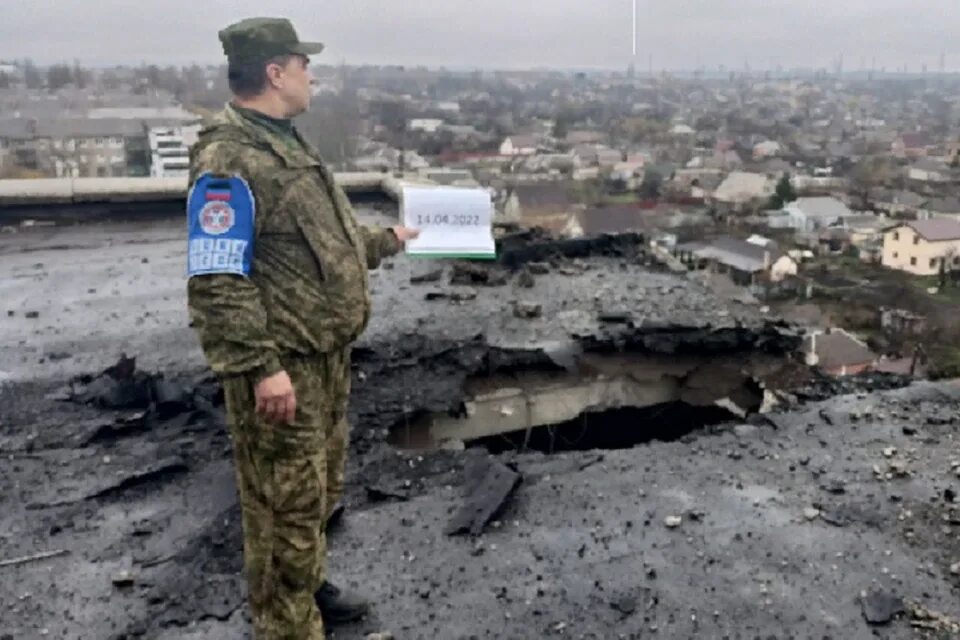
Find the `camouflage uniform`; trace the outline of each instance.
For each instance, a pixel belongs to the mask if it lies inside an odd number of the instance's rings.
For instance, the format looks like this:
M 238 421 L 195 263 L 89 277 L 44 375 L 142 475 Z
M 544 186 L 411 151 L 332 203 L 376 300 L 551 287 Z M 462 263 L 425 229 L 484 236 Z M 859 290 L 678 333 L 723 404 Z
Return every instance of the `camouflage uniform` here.
M 346 413 L 350 381 L 349 346 L 365 329 L 371 313 L 367 269 L 376 267 L 382 257 L 398 252 L 400 244 L 391 231 L 360 226 L 355 221 L 349 201 L 318 154 L 292 129 L 286 134 L 229 105 L 202 132 L 191 153 L 191 182 L 208 172 L 218 176 L 240 176 L 247 181 L 256 201 L 254 252 L 250 277 L 227 274 L 193 276 L 188 283 L 189 312 L 209 364 L 222 380 L 235 452 L 236 474 L 243 514 L 245 566 L 249 584 L 249 598 L 258 640 L 323 639 L 323 626 L 312 595 L 325 579 L 325 523 L 334 504 L 341 497 L 348 432 Z M 254 387 L 261 379 L 285 370 L 291 378 L 298 402 L 293 424 L 270 424 L 255 414 Z

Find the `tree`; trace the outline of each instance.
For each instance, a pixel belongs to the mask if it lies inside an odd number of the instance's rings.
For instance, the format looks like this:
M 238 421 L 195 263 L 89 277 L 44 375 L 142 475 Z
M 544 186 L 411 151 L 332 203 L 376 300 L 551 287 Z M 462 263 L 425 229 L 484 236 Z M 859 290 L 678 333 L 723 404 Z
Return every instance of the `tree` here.
M 789 173 L 784 173 L 776 186 L 775 191 L 776 194 L 784 204 L 797 200 L 797 194 L 792 184 Z
M 27 89 L 42 89 L 43 79 L 42 75 L 31 59 L 25 59 L 23 65 L 25 85 Z
M 552 133 L 553 137 L 559 140 L 564 140 L 568 134 L 569 126 L 565 114 L 561 112 L 556 117 Z
M 862 160 L 855 165 L 850 178 L 852 190 L 859 196 L 863 209 L 869 209 L 872 198 L 871 195 L 876 188 L 882 185 L 891 178 L 893 172 L 888 160 L 882 157 L 875 157 Z
M 72 73 L 74 82 L 78 89 L 85 89 L 90 84 L 91 78 L 90 72 L 83 68 L 80 64 L 79 60 L 75 58 Z
M 57 64 L 48 68 L 47 73 L 47 86 L 50 91 L 56 91 L 73 82 L 73 74 L 71 68 L 65 64 Z
M 660 196 L 663 183 L 663 177 L 659 172 L 653 169 L 649 169 L 645 171 L 639 190 L 641 197 L 648 199 L 654 199 Z
M 952 248 L 946 251 L 939 261 L 938 285 L 940 289 L 946 288 L 954 278 L 954 267 L 957 257 L 957 253 L 956 249 Z

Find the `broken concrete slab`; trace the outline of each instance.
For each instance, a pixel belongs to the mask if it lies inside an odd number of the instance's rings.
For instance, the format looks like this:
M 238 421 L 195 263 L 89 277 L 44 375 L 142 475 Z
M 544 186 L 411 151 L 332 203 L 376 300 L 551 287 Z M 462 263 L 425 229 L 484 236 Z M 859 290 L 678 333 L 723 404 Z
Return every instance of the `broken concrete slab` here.
M 493 287 L 502 286 L 507 283 L 507 273 L 495 264 L 485 265 L 469 262 L 457 262 L 453 264 L 450 280 L 450 285 L 459 285 L 488 286 Z
M 489 456 L 474 456 L 467 462 L 464 472 L 466 493 L 463 505 L 450 521 L 445 530 L 446 535 L 468 534 L 475 536 L 480 535 L 486 526 L 502 509 L 523 478 L 518 472 Z
M 75 477 L 54 487 L 48 487 L 33 501 L 26 505 L 28 509 L 35 510 L 72 504 L 83 501 L 115 497 L 121 495 L 126 491 L 145 486 L 158 486 L 189 470 L 189 465 L 183 457 L 174 455 L 158 459 L 132 459 L 124 461 L 127 466 L 119 467 L 111 466 L 112 458 L 104 456 L 101 464 L 94 468 L 90 476 Z
M 534 319 L 542 316 L 542 305 L 536 303 L 525 301 L 516 301 L 513 306 L 515 316 L 519 318 L 528 319 Z
M 410 276 L 410 284 L 417 284 L 439 282 L 442 278 L 444 272 L 443 268 L 439 268 Z

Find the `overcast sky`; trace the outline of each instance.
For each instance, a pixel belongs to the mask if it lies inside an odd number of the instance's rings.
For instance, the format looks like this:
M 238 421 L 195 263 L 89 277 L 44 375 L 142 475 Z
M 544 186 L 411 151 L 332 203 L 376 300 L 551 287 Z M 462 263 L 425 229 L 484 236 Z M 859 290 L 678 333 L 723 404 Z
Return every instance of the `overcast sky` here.
M 752 68 L 831 67 L 841 54 L 847 71 L 873 64 L 894 69 L 904 65 L 917 72 L 923 63 L 936 70 L 943 51 L 947 68 L 960 70 L 960 3 L 955 0 L 637 0 L 636 58 L 633 54 L 632 0 L 117 0 L 0 0 L 0 59 L 30 57 L 41 64 L 77 58 L 89 65 L 144 62 L 163 64 L 211 63 L 223 60 L 216 31 L 236 19 L 260 15 L 291 17 L 303 39 L 318 39 L 328 46 L 319 60 L 329 63 L 360 63 L 497 68 L 561 67 L 566 68 L 624 68 L 632 61 L 644 71 L 651 55 L 655 70 L 721 66 L 741 69 L 747 61 Z

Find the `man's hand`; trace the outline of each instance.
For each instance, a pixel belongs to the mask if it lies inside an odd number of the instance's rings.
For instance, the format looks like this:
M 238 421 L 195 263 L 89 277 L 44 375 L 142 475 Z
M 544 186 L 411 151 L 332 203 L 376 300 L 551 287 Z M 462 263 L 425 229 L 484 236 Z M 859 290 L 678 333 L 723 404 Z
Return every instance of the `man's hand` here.
M 420 234 L 420 230 L 406 227 L 401 225 L 392 227 L 392 231 L 401 242 L 404 243 L 410 240 L 416 239 Z
M 293 385 L 288 375 L 284 370 L 260 381 L 255 387 L 256 412 L 270 422 L 292 423 L 295 417 L 296 401 Z

